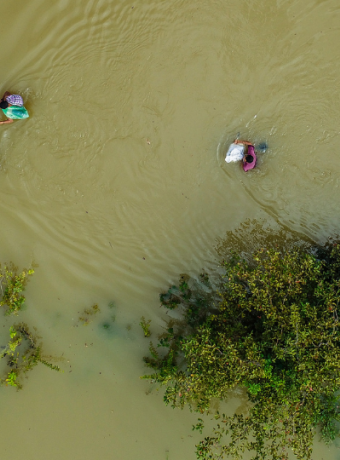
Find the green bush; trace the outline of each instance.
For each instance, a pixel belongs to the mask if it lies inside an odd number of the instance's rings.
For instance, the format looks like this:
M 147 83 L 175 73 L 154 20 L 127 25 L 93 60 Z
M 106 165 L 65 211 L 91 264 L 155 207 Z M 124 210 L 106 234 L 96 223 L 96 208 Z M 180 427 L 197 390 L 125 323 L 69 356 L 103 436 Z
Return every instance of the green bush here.
M 242 458 L 244 452 L 251 451 L 253 459 L 286 459 L 290 448 L 299 459 L 310 459 L 316 427 L 320 427 L 324 442 L 330 442 L 338 435 L 337 424 L 339 420 L 340 356 L 339 312 L 340 292 L 340 247 L 336 245 L 330 249 L 316 252 L 296 247 L 286 251 L 259 249 L 248 262 L 235 255 L 224 266 L 225 273 L 220 286 L 213 286 L 205 275 L 196 283 L 181 279 L 178 288 L 172 286 L 167 293 L 160 296 L 164 307 L 183 309 L 183 321 L 172 325 L 160 339 L 157 347 L 150 345 L 151 356 L 144 358 L 145 363 L 155 371 L 150 375 L 144 376 L 165 386 L 164 402 L 174 407 L 182 408 L 186 405 L 202 414 L 211 411 L 212 399 L 227 400 L 232 389 L 243 388 L 249 400 L 249 412 L 229 416 L 216 413 L 217 422 L 212 436 L 206 437 L 197 445 L 197 459 Z M 203 430 L 203 418 L 193 429 Z M 162 353 L 158 348 L 165 345 L 166 352 Z

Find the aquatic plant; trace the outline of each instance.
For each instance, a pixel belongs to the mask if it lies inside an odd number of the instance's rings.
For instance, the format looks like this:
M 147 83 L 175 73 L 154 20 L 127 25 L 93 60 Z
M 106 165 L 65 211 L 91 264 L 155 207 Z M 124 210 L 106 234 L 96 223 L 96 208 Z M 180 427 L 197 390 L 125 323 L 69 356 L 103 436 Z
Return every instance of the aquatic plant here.
M 59 366 L 56 366 L 47 361 L 41 354 L 41 344 L 38 345 L 36 336 L 31 333 L 28 327 L 25 323 L 21 323 L 11 326 L 9 330 L 10 338 L 0 355 L 0 359 L 6 359 L 8 368 L 9 368 L 5 377 L 0 379 L 0 384 L 3 384 L 15 387 L 19 389 L 23 387 L 20 379 L 21 375 L 26 373 L 31 370 L 37 365 L 41 363 L 53 370 L 60 371 Z M 20 345 L 20 352 L 17 350 Z
M 216 425 L 212 434 L 206 437 L 197 445 L 196 455 L 199 460 L 230 458 L 241 459 L 248 450 L 254 459 L 287 459 L 290 448 L 298 459 L 310 459 L 316 428 L 320 427 L 322 439 L 327 443 L 338 437 L 340 374 L 340 329 L 339 325 L 340 291 L 340 245 L 316 251 L 295 247 L 285 251 L 260 249 L 247 261 L 235 254 L 223 264 L 225 272 L 219 286 L 212 283 L 192 282 L 181 279 L 178 287 L 172 286 L 160 299 L 166 308 L 183 308 L 183 321 L 173 323 L 159 340 L 157 349 L 151 342 L 149 356 L 143 359 L 154 372 L 143 377 L 165 386 L 164 402 L 174 408 L 187 406 L 202 414 L 212 414 L 212 399 L 226 401 L 234 388 L 243 389 L 249 401 L 248 410 L 243 413 L 230 415 L 215 413 Z M 200 432 L 204 429 L 204 419 L 200 418 L 194 428 Z
M 98 315 L 101 311 L 97 303 L 88 308 L 85 308 L 77 320 L 84 325 L 87 326 L 93 321 L 94 315 Z M 104 329 L 108 333 L 113 333 L 112 324 L 116 321 L 116 316 L 112 313 L 109 318 L 104 319 L 102 318 L 98 325 L 99 325 L 100 329 Z M 111 309 L 115 308 L 117 306 L 112 302 L 108 303 L 108 308 Z M 99 321 L 99 317 L 104 315 L 99 315 L 97 318 Z
M 0 359 L 5 359 L 7 364 L 7 369 L 3 378 L 0 378 L 0 384 L 15 387 L 18 389 L 22 388 L 21 377 L 34 368 L 37 364 L 41 363 L 54 370 L 60 371 L 59 367 L 52 364 L 45 359 L 41 353 L 41 344 L 38 344 L 38 337 L 32 334 L 27 325 L 23 323 L 11 325 L 9 331 L 9 339 L 7 343 L 0 354 Z M 8 306 L 5 315 L 17 315 L 22 308 L 26 299 L 22 293 L 30 276 L 34 273 L 34 269 L 25 270 L 18 272 L 17 268 L 12 264 L 0 266 L 0 284 L 2 295 L 0 302 L 0 306 Z
M 151 333 L 150 330 L 150 326 L 151 320 L 146 321 L 143 315 L 139 324 L 143 330 L 144 334 L 144 337 L 150 337 Z
M 83 323 L 83 325 L 87 325 L 91 323 L 91 317 L 101 311 L 98 305 L 96 303 L 89 308 L 84 309 L 83 313 L 82 311 L 82 316 L 79 317 L 79 321 Z
M 21 273 L 17 273 L 17 268 L 13 265 L 6 265 L 2 268 L 0 264 L 0 285 L 2 293 L 2 298 L 0 302 L 0 306 L 7 306 L 6 315 L 14 314 L 18 314 L 18 312 L 22 307 L 25 301 L 25 297 L 21 294 L 24 289 L 28 279 L 28 277 L 34 274 L 34 270 L 32 269 L 26 270 L 25 268 Z

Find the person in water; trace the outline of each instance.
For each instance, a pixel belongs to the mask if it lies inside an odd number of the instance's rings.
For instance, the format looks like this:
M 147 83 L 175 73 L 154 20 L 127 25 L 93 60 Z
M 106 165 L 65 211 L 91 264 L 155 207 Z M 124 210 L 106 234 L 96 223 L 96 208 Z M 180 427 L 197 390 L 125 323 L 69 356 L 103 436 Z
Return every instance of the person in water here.
M 256 165 L 257 158 L 255 152 L 254 145 L 251 143 L 247 141 L 236 139 L 233 144 L 241 144 L 245 146 L 244 155 L 243 153 L 242 163 L 243 169 L 246 173 L 249 170 L 254 169 Z
M 9 93 L 11 92 L 6 91 L 3 96 L 0 102 L 0 107 L 8 119 L 4 121 L 0 121 L 0 124 L 7 124 L 12 123 L 16 119 L 24 119 L 29 117 L 29 114 L 24 106 L 22 97 L 19 95 Z

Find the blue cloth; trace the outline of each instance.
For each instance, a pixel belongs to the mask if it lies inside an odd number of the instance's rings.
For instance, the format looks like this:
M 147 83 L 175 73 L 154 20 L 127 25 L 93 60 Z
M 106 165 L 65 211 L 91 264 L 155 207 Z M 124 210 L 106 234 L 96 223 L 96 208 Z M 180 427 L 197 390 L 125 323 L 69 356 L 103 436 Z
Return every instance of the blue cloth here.
M 10 106 L 5 109 L 2 109 L 4 114 L 8 117 L 6 118 L 15 119 L 24 119 L 29 117 L 29 115 L 25 107 L 23 106 L 16 106 L 12 105 L 14 106 Z

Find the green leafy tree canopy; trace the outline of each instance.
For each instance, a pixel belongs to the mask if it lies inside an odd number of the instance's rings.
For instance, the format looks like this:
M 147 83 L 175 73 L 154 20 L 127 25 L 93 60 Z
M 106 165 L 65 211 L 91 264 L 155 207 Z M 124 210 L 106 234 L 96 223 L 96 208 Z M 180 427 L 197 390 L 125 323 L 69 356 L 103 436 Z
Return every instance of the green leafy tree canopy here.
M 340 420 L 338 394 L 340 386 L 340 340 L 338 315 L 340 296 L 340 247 L 337 245 L 321 254 L 297 247 L 286 251 L 260 249 L 248 262 L 235 255 L 223 265 L 225 272 L 221 286 L 217 288 L 211 285 L 207 276 L 203 274 L 199 283 L 190 286 L 190 281 L 181 279 L 178 287 L 172 286 L 167 293 L 161 295 L 162 304 L 171 309 L 182 306 L 185 321 L 171 326 L 160 339 L 158 346 L 150 345 L 151 356 L 144 358 L 147 365 L 155 372 L 144 377 L 165 385 L 164 403 L 182 408 L 187 404 L 191 409 L 204 413 L 209 412 L 213 398 L 226 401 L 232 389 L 243 388 L 249 401 L 249 409 L 247 413 L 228 416 L 216 413 L 217 422 L 212 435 L 204 438 L 197 446 L 197 459 L 243 458 L 243 452 L 250 451 L 253 459 L 286 459 L 290 448 L 299 459 L 310 459 L 316 427 L 320 427 L 324 442 L 331 442 L 337 435 L 336 422 Z M 195 429 L 203 430 L 203 419 L 199 419 Z

